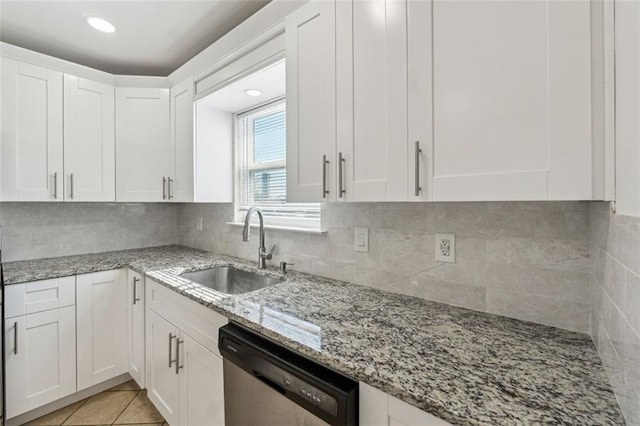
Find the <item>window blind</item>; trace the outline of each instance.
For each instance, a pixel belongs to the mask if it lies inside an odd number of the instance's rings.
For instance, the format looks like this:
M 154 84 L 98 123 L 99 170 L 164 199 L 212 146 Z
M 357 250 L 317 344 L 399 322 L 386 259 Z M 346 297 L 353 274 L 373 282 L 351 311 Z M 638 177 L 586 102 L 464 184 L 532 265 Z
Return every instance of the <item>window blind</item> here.
M 256 109 L 236 115 L 236 151 L 238 180 L 237 203 L 238 220 L 242 218 L 247 210 L 253 206 L 260 206 L 264 215 L 273 224 L 285 226 L 319 228 L 320 224 L 320 203 L 286 203 L 286 100 L 282 99 Z

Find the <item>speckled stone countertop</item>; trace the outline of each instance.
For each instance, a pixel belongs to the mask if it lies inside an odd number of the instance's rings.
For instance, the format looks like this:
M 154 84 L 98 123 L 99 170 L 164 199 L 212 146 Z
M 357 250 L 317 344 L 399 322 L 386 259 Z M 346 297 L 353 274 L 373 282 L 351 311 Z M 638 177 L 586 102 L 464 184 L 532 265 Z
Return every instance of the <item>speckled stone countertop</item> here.
M 253 263 L 184 247 L 164 247 L 11 263 L 5 264 L 5 277 L 7 284 L 111 269 L 127 266 L 144 273 L 153 280 L 293 349 L 354 378 L 369 384 L 456 425 L 564 424 L 569 425 L 624 425 L 624 421 L 593 343 L 587 335 L 469 310 L 337 281 L 291 272 L 283 283 L 250 293 L 228 296 L 180 277 L 181 273 L 223 264 L 273 276 L 282 276 L 275 269 L 256 271 Z

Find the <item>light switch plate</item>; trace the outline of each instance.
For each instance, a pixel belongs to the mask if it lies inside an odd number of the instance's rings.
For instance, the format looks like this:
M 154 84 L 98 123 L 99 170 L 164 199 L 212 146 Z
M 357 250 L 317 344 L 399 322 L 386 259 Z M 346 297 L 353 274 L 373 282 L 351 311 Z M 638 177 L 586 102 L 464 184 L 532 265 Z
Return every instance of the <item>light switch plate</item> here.
M 355 238 L 354 245 L 354 250 L 358 252 L 369 252 L 369 243 L 368 228 L 355 228 L 354 231 Z
M 436 261 L 455 263 L 455 234 L 437 233 L 435 237 L 435 257 Z

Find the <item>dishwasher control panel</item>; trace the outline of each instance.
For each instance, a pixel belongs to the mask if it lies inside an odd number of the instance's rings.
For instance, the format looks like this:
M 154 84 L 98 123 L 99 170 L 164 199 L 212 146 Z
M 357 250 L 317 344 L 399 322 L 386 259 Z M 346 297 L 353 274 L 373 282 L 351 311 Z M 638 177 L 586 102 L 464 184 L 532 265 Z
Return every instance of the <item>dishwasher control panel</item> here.
M 336 415 L 338 407 L 337 401 L 334 397 L 292 374 L 289 373 L 273 364 L 267 364 L 261 366 L 259 373 L 264 377 L 271 380 L 279 382 L 278 384 L 286 390 L 295 394 L 326 412 L 332 415 Z

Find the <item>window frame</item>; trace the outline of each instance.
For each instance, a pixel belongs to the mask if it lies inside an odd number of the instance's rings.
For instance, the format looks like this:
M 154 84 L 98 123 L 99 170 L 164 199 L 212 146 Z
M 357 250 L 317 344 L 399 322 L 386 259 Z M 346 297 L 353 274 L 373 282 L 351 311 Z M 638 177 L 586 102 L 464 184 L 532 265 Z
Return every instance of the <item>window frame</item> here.
M 242 206 L 241 201 L 241 193 L 244 189 L 241 185 L 243 172 L 249 173 L 255 171 L 284 168 L 286 174 L 286 140 L 285 143 L 285 159 L 260 163 L 254 163 L 253 158 L 253 144 L 249 143 L 249 137 L 241 142 L 242 126 L 239 122 L 249 115 L 255 115 L 259 118 L 260 112 L 273 108 L 277 104 L 283 104 L 286 112 L 286 95 L 265 102 L 245 110 L 233 114 L 234 173 L 234 222 L 243 222 L 246 213 L 250 206 Z M 291 203 L 286 201 L 282 204 L 267 206 L 256 205 L 263 211 L 265 226 L 269 226 L 286 229 L 321 231 L 321 203 Z M 245 156 L 240 153 L 245 144 L 249 144 L 247 156 L 253 161 L 245 168 L 241 161 Z M 274 217 L 271 212 L 279 210 L 287 210 L 287 206 L 292 210 L 290 216 L 281 211 L 281 216 Z M 306 216 L 303 211 L 317 211 L 317 218 Z M 254 217 L 251 221 L 252 225 L 258 223 L 258 218 Z

